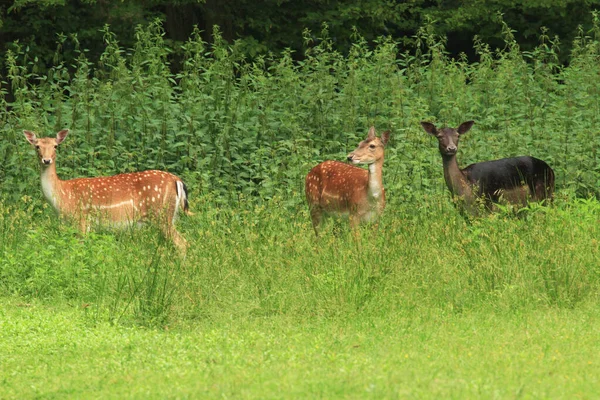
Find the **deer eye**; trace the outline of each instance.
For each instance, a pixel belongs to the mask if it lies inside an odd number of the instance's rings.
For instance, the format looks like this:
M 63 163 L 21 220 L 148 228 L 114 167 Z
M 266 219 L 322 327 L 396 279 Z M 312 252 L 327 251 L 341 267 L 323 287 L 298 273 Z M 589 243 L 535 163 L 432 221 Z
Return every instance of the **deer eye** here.
M 376 146 L 373 144 L 372 143 L 369 147 L 372 149 L 374 149 Z

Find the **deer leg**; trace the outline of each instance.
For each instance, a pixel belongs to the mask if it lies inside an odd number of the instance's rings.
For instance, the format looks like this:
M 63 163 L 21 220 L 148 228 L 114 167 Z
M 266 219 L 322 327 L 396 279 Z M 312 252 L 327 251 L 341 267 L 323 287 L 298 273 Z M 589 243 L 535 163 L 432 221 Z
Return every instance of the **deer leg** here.
M 171 237 L 175 245 L 180 251 L 183 256 L 185 256 L 187 251 L 188 245 L 187 241 L 181 236 L 177 230 L 173 228 L 171 233 Z
M 378 236 L 379 234 L 380 227 L 380 223 L 378 219 L 373 225 L 372 229 L 374 238 Z
M 79 229 L 82 236 L 85 236 L 88 231 L 88 219 L 85 215 L 81 214 L 80 216 L 79 214 L 78 221 Z
M 184 239 L 170 222 L 165 224 L 161 224 L 161 230 L 163 234 L 167 239 L 172 241 L 175 246 L 179 251 L 181 255 L 185 257 L 188 246 L 188 242 Z
M 148 217 L 148 218 L 156 223 L 160 229 L 162 234 L 165 238 L 173 243 L 183 257 L 185 257 L 188 245 L 187 241 L 177 231 L 173 222 L 175 213 L 175 207 L 165 206 L 157 210 L 152 210 Z
M 361 220 L 361 216 L 360 214 L 350 213 L 349 217 L 349 221 L 352 233 L 353 238 L 357 246 L 358 251 L 360 252 L 362 248 L 361 246 L 360 233 L 359 227 Z
M 541 201 L 548 199 L 550 202 L 552 198 L 552 193 L 549 187 L 546 186 L 545 182 L 540 181 L 535 183 L 532 197 L 534 201 Z
M 352 213 L 349 215 L 349 219 L 350 225 L 352 230 L 356 230 L 360 224 L 361 218 L 359 215 L 353 214 Z
M 318 227 L 320 224 L 322 220 L 322 212 L 318 207 L 314 207 L 310 209 L 310 213 L 313 227 L 315 234 L 318 238 Z

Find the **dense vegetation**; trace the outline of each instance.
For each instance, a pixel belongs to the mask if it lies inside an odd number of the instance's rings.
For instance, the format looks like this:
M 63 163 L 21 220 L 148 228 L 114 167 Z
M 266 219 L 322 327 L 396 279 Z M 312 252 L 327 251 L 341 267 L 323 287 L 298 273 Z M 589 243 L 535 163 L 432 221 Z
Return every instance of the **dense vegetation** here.
M 61 38 L 48 73 L 38 71 L 25 46 L 6 53 L 7 82 L 16 98 L 0 107 L 0 354 L 0 381 L 6 397 L 193 397 L 201 393 L 210 397 L 414 397 L 447 398 L 510 397 L 551 398 L 592 397 L 598 392 L 596 359 L 600 284 L 598 126 L 600 111 L 599 20 L 590 32 L 579 32 L 567 67 L 558 60 L 556 43 L 543 35 L 533 51 L 520 50 L 509 27 L 503 24 L 504 50 L 492 51 L 483 41 L 476 41 L 477 64 L 447 56 L 444 42 L 426 24 L 409 50 L 390 39 L 379 39 L 373 49 L 357 32 L 347 56 L 334 49 L 326 25 L 318 36 L 305 32 L 305 59 L 296 62 L 290 52 L 247 60 L 238 45 L 226 45 L 216 29 L 214 45 L 205 44 L 197 30 L 181 48 L 183 70 L 173 74 L 168 63 L 170 51 L 160 21 L 137 29 L 135 47 L 123 50 L 113 32 L 104 30 L 105 50 L 96 64 L 73 38 Z M 37 160 L 21 131 L 26 128 L 48 136 L 67 126 L 73 131 L 58 150 L 58 173 L 63 179 L 154 168 L 166 169 L 183 177 L 190 189 L 191 208 L 197 214 L 180 220 L 179 229 L 191 244 L 185 259 L 151 226 L 135 231 L 97 231 L 81 237 L 74 227 L 59 221 L 41 196 Z M 444 184 L 437 142 L 418 126 L 422 119 L 455 126 L 470 118 L 477 124 L 461 141 L 460 164 L 526 153 L 546 160 L 556 171 L 558 192 L 551 207 L 532 205 L 515 216 L 508 210 L 466 222 L 451 204 Z M 393 131 L 383 171 L 389 205 L 377 228 L 363 227 L 356 238 L 342 221 L 325 224 L 322 236 L 315 240 L 303 197 L 303 179 L 309 168 L 325 158 L 341 159 L 363 138 L 370 124 Z M 62 51 L 69 46 L 78 49 L 75 64 L 66 63 Z
M 486 44 L 478 41 L 475 49 L 482 60 L 476 64 L 445 56 L 444 43 L 426 27 L 419 31 L 417 47 L 401 53 L 396 42 L 382 38 L 373 51 L 357 33 L 348 57 L 333 50 L 326 26 L 315 43 L 306 32 L 306 59 L 294 63 L 289 53 L 246 61 L 236 46 L 230 47 L 218 38 L 208 48 L 196 31 L 184 45 L 183 72 L 172 75 L 166 62 L 170 49 L 165 43 L 160 22 L 136 30 L 137 43 L 131 52 L 123 51 L 113 33 L 105 31 L 106 48 L 97 64 L 91 63 L 81 49 L 76 64 L 67 67 L 60 56 L 65 43 L 60 41 L 55 56 L 56 64 L 44 75 L 37 73 L 25 47 L 7 53 L 8 81 L 16 100 L 0 107 L 0 120 L 4 139 L 0 144 L 0 183 L 11 190 L 2 192 L 13 200 L 30 193 L 37 180 L 37 165 L 20 131 L 25 128 L 46 136 L 66 127 L 73 131 L 59 152 L 59 174 L 65 177 L 106 174 L 152 168 L 166 169 L 182 176 L 196 197 L 212 193 L 219 202 L 236 202 L 245 197 L 268 199 L 279 196 L 294 204 L 300 203 L 304 175 L 315 162 L 329 158 L 340 158 L 357 144 L 371 125 L 392 131 L 392 141 L 386 155 L 386 184 L 393 202 L 413 201 L 443 189 L 440 177 L 441 164 L 434 141 L 420 129 L 419 120 L 430 119 L 440 124 L 456 125 L 469 118 L 476 121 L 475 128 L 463 139 L 459 163 L 526 154 L 546 160 L 556 171 L 558 187 L 584 197 L 599 194 L 598 135 L 594 134 L 600 117 L 600 79 L 590 79 L 600 74 L 598 41 L 580 32 L 568 68 L 558 64 L 554 43 L 541 36 L 541 44 L 531 52 L 520 51 L 508 26 L 504 26 L 505 50 L 492 53 Z M 597 19 L 591 36 L 598 35 Z
M 6 47 L 16 40 L 29 47 L 38 67 L 43 68 L 52 64 L 53 43 L 58 33 L 65 36 L 76 35 L 94 61 L 102 50 L 102 28 L 108 23 L 126 48 L 132 47 L 134 40 L 133 29 L 139 24 L 145 25 L 157 17 L 164 22 L 166 39 L 175 50 L 174 60 L 178 60 L 178 47 L 191 35 L 194 25 L 201 29 L 204 41 L 212 41 L 211 34 L 214 24 L 222 28 L 224 38 L 229 42 L 238 41 L 239 50 L 252 57 L 289 48 L 296 52 L 293 57 L 302 58 L 303 43 L 301 33 L 305 28 L 318 33 L 322 22 L 329 23 L 333 47 L 345 53 L 351 48 L 353 27 L 359 28 L 360 33 L 370 42 L 382 35 L 393 37 L 405 44 L 414 43 L 417 30 L 428 21 L 436 21 L 434 33 L 449 37 L 449 50 L 455 57 L 463 51 L 473 60 L 477 58 L 472 48 L 473 38 L 476 35 L 494 48 L 503 46 L 499 13 L 516 32 L 516 39 L 522 48 L 529 51 L 538 45 L 538 35 L 546 29 L 551 37 L 559 36 L 563 42 L 559 56 L 566 63 L 578 27 L 588 30 L 592 25 L 591 12 L 600 8 L 600 0 L 492 0 L 431 1 L 425 0 L 398 1 L 382 0 L 263 0 L 259 2 L 246 0 L 102 0 L 16 0 L 0 5 L 0 38 Z M 67 45 L 64 50 L 66 59 L 71 61 L 75 47 Z

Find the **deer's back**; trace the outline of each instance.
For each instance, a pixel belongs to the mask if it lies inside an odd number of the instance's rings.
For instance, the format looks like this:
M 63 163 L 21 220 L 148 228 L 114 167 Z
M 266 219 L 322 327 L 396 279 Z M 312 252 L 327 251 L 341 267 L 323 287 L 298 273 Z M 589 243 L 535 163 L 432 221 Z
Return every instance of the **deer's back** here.
M 104 177 L 90 178 L 80 178 L 64 181 L 65 187 L 71 190 L 73 200 L 87 207 L 103 207 L 129 201 L 138 211 L 144 211 L 148 208 L 158 207 L 173 199 L 177 192 L 177 186 L 178 177 L 167 172 L 156 170 L 150 170 L 141 172 L 127 173 Z
M 522 186 L 528 186 L 530 191 L 534 193 L 536 187 L 541 184 L 551 186 L 553 191 L 554 185 L 554 173 L 547 163 L 542 160 L 529 156 L 521 156 L 519 157 L 507 158 L 471 164 L 462 170 L 469 182 L 479 187 L 480 194 L 484 194 L 490 196 L 503 190 L 510 190 Z
M 345 209 L 351 204 L 359 203 L 366 194 L 368 179 L 368 171 L 359 167 L 337 161 L 325 161 L 312 168 L 306 177 L 305 186 L 306 197 L 309 204 L 314 206 L 318 205 L 324 208 L 341 209 Z

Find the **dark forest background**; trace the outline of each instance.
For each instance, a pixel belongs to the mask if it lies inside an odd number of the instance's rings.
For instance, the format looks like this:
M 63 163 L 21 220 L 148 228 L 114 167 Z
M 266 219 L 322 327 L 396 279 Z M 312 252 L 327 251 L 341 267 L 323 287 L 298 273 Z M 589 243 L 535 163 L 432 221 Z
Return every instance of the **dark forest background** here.
M 527 51 L 539 45 L 540 35 L 560 39 L 560 60 L 567 63 L 572 41 L 579 31 L 584 32 L 591 28 L 592 11 L 600 7 L 600 0 L 409 0 L 405 1 L 391 0 L 186 0 L 173 1 L 153 0 L 18 0 L 14 1 L 0 1 L 0 47 L 4 52 L 16 41 L 28 47 L 32 60 L 42 70 L 52 64 L 57 42 L 63 36 L 75 35 L 81 48 L 88 50 L 89 59 L 96 59 L 103 52 L 103 28 L 107 23 L 120 41 L 120 46 L 127 49 L 135 43 L 135 27 L 159 18 L 163 23 L 166 41 L 175 49 L 191 35 L 195 25 L 203 32 L 203 40 L 211 42 L 212 27 L 217 24 L 227 42 L 240 41 L 238 47 L 251 57 L 270 52 L 277 53 L 287 48 L 293 50 L 296 60 L 303 57 L 305 29 L 318 33 L 323 23 L 327 23 L 334 48 L 345 53 L 353 42 L 353 27 L 369 42 L 384 34 L 408 46 L 414 41 L 417 30 L 426 23 L 434 26 L 437 34 L 448 38 L 446 49 L 452 57 L 464 52 L 470 61 L 476 61 L 472 40 L 476 35 L 484 42 L 499 48 L 505 45 L 501 35 L 501 19 L 515 31 L 515 38 L 522 50 Z M 68 61 L 70 50 L 75 58 L 76 49 L 64 48 L 61 53 Z M 177 50 L 172 55 L 172 68 L 179 69 Z

